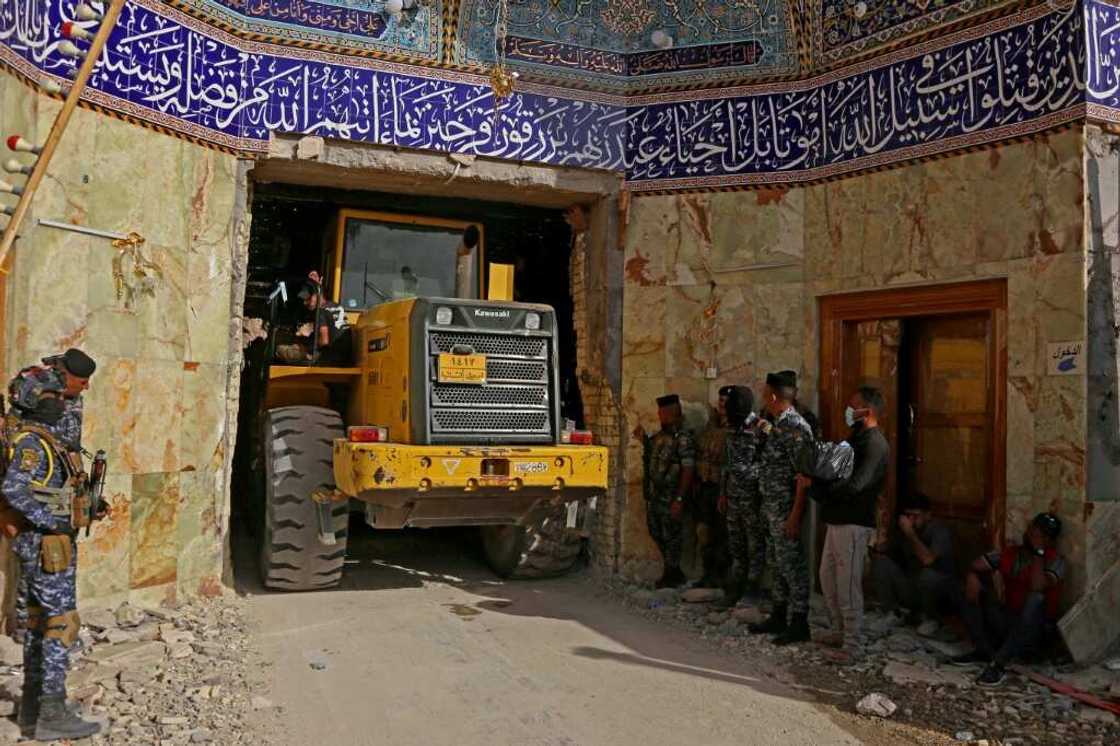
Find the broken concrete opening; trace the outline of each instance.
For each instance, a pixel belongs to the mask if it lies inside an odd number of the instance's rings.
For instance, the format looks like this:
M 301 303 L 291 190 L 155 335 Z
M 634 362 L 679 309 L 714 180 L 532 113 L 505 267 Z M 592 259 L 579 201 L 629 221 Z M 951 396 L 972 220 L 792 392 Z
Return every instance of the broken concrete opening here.
M 348 315 L 377 302 L 408 296 L 398 286 L 411 275 L 419 296 L 451 297 L 447 284 L 426 269 L 425 230 L 444 242 L 457 240 L 463 225 L 480 228 L 471 296 L 485 298 L 490 264 L 514 266 L 514 302 L 547 304 L 555 310 L 560 421 L 595 431 L 597 443 L 613 436 L 612 473 L 617 455 L 617 414 L 608 410 L 616 395 L 602 395 L 618 377 L 618 353 L 602 332 L 612 311 L 604 268 L 617 238 L 612 226 L 619 180 L 612 175 L 395 151 L 343 143 L 278 138 L 274 141 L 270 157 L 258 162 L 250 175 L 250 193 L 243 196 L 252 214 L 244 310 L 247 344 L 242 375 L 231 522 L 235 559 L 255 557 L 264 519 L 265 459 L 261 447 L 264 410 L 287 405 L 269 386 L 266 360 L 275 361 L 275 344 L 265 336 L 271 324 L 278 337 L 307 313 L 297 293 L 312 270 L 322 274 L 325 299 L 337 302 Z M 377 225 L 381 242 L 409 262 L 389 273 L 377 265 L 388 249 L 373 247 L 364 267 L 344 269 L 358 280 L 341 279 L 330 292 L 331 251 L 343 254 L 352 215 Z M 616 553 L 616 516 L 604 499 L 590 546 L 591 554 L 609 565 Z M 327 381 L 320 406 L 344 412 L 346 379 Z M 455 530 L 473 540 L 478 532 Z M 345 518 L 339 518 L 339 532 L 345 532 Z M 255 567 L 237 567 L 251 576 Z M 565 213 L 575 206 L 580 217 Z

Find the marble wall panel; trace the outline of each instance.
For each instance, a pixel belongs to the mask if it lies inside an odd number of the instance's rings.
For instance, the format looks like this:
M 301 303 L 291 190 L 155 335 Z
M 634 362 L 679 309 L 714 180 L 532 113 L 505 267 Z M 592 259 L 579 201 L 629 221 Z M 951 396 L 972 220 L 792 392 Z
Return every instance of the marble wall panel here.
M 651 366 L 632 368 L 644 375 L 636 380 L 623 368 L 630 425 L 654 417 L 630 410 L 637 398 L 685 381 L 702 382 L 707 372 L 696 355 L 699 312 L 717 298 L 716 318 L 724 333 L 720 348 L 734 348 L 744 381 L 758 385 L 768 369 L 795 368 L 801 375 L 803 400 L 815 407 L 819 339 L 815 304 L 821 294 L 1005 276 L 1008 284 L 1008 489 L 1006 531 L 1015 537 L 1033 514 L 1044 509 L 1056 510 L 1068 526 L 1062 549 L 1077 566 L 1075 586 L 1083 584 L 1087 546 L 1085 523 L 1085 380 L 1079 376 L 1047 376 L 1046 353 L 1048 343 L 1085 339 L 1085 262 L 1083 244 L 1081 134 L 1073 130 L 1032 141 L 789 191 L 778 198 L 765 192 L 634 198 L 627 241 L 628 257 L 641 243 L 644 273 L 629 273 L 625 288 L 628 325 L 632 307 L 643 309 L 650 292 L 648 278 L 664 275 L 670 285 L 664 313 L 624 330 L 624 346 L 633 339 L 665 338 L 669 356 L 662 379 Z M 745 273 L 728 277 L 707 272 L 712 256 L 729 261 L 760 261 L 779 253 L 805 257 L 796 269 Z M 642 556 L 640 511 L 634 505 L 626 517 L 632 557 Z M 707 382 L 707 401 L 714 401 L 718 383 L 731 380 L 721 351 L 717 380 Z M 627 475 L 631 488 L 640 477 L 640 450 Z
M 84 445 L 108 451 L 112 515 L 81 540 L 81 597 L 83 606 L 117 603 L 125 598 L 156 603 L 174 596 L 221 589 L 227 505 L 221 475 L 231 443 L 227 425 L 226 383 L 229 357 L 232 236 L 236 158 L 79 110 L 65 133 L 49 177 L 44 181 L 15 251 L 4 321 L 7 327 L 6 376 L 48 354 L 75 344 L 95 357 L 99 367 L 85 396 Z M 153 297 L 140 296 L 129 310 L 119 301 L 113 278 L 114 249 L 107 240 L 34 225 L 37 216 L 123 233 L 135 230 L 147 239 L 143 252 L 164 270 Z M 58 103 L 36 96 L 9 76 L 0 76 L 0 126 L 41 142 L 58 110 Z M 203 531 L 195 506 L 204 500 L 211 502 Z M 190 474 L 188 488 L 181 491 L 181 477 Z M 179 583 L 179 563 L 186 573 Z
M 130 518 L 130 589 L 162 586 L 175 583 L 177 576 L 179 543 L 178 530 L 181 494 L 180 473 L 176 471 L 139 474 L 133 476 Z
M 201 587 L 205 587 L 220 579 L 221 575 L 224 530 L 219 512 L 222 475 L 220 470 L 184 472 L 180 475 L 179 517 L 176 535 L 178 558 L 176 581 L 179 593 L 186 596 L 195 595 Z
M 78 577 L 79 605 L 84 607 L 87 600 L 127 593 L 130 584 L 131 510 L 133 477 L 126 474 L 112 474 L 107 477 L 103 496 L 110 506 L 108 517 L 92 526 L 88 537 L 80 536 L 78 541 L 80 571 Z

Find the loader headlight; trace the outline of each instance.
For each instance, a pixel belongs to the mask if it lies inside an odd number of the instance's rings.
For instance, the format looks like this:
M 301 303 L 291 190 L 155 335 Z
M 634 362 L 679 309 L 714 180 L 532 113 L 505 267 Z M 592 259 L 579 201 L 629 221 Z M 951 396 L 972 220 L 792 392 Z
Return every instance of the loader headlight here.
M 525 326 L 527 330 L 535 331 L 540 329 L 541 319 L 539 314 L 535 312 L 527 312 L 525 319 Z
M 447 325 L 451 324 L 453 317 L 452 309 L 448 307 L 439 307 L 436 311 L 436 323 L 442 325 Z

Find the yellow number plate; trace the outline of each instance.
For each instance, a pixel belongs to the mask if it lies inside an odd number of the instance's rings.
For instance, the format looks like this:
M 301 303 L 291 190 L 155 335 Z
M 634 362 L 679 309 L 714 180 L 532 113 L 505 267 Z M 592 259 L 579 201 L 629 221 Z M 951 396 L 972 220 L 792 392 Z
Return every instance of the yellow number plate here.
M 480 384 L 486 382 L 486 355 L 462 355 L 446 353 L 440 353 L 438 360 L 438 381 L 442 383 L 461 383 Z

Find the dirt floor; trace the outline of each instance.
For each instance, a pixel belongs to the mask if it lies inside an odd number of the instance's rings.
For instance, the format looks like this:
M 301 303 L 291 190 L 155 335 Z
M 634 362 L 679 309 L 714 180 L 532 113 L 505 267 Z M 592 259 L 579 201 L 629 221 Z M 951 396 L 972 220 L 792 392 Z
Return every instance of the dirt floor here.
M 464 535 L 431 532 L 381 533 L 356 530 L 343 583 L 338 589 L 318 594 L 263 594 L 247 572 L 241 572 L 253 644 L 265 664 L 266 695 L 276 708 L 250 714 L 275 744 L 344 743 L 367 744 L 774 744 L 936 744 L 953 740 L 936 733 L 854 714 L 850 693 L 799 684 L 788 666 L 766 656 L 748 656 L 675 625 L 647 616 L 589 573 L 552 581 L 504 583 L 494 579 Z

